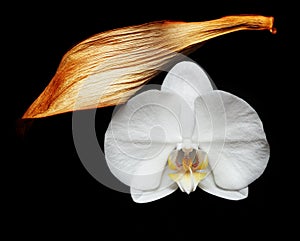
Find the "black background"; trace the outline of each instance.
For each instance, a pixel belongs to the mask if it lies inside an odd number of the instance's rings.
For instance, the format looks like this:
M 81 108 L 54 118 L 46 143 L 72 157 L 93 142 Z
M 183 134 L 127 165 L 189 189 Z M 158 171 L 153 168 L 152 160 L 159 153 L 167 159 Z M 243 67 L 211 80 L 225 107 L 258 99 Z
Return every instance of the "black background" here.
M 285 178 L 290 167 L 286 154 L 287 131 L 283 123 L 287 123 L 289 97 L 287 93 L 291 86 L 286 83 L 289 79 L 288 62 L 288 49 L 290 42 L 289 23 L 293 6 L 283 2 L 265 1 L 189 1 L 157 2 L 149 1 L 133 3 L 112 1 L 104 3 L 100 1 L 90 2 L 41 2 L 34 3 L 19 3 L 9 8 L 10 14 L 4 23 L 11 22 L 6 27 L 8 32 L 4 41 L 11 46 L 4 45 L 4 51 L 8 49 L 11 51 L 7 58 L 9 77 L 10 88 L 14 90 L 12 114 L 13 140 L 13 149 L 9 149 L 10 177 L 6 179 L 9 187 L 8 201 L 11 205 L 5 209 L 9 212 L 7 223 L 17 230 L 9 233 L 10 237 L 20 234 L 24 237 L 42 237 L 68 235 L 93 235 L 93 239 L 86 238 L 85 240 L 102 240 L 104 234 L 110 234 L 112 239 L 116 237 L 134 237 L 142 240 L 151 236 L 159 238 L 161 232 L 177 238 L 188 238 L 193 237 L 200 240 L 205 235 L 213 237 L 219 233 L 225 238 L 280 234 L 289 235 L 291 230 L 285 228 L 290 216 L 289 206 L 294 197 L 286 188 L 292 180 Z M 63 54 L 77 43 L 96 33 L 118 27 L 158 20 L 204 21 L 221 17 L 226 15 L 247 13 L 274 16 L 278 32 L 274 35 L 267 31 L 247 31 L 233 33 L 210 40 L 190 56 L 207 71 L 219 89 L 232 93 L 246 100 L 260 114 L 271 149 L 271 158 L 263 175 L 250 186 L 248 199 L 238 201 L 230 201 L 216 197 L 199 190 L 187 195 L 178 191 L 160 200 L 145 204 L 135 204 L 129 195 L 111 190 L 97 182 L 83 167 L 77 155 L 72 139 L 72 114 L 68 113 L 35 120 L 23 135 L 19 134 L 24 124 L 19 120 L 25 111 L 46 86 L 54 74 Z M 99 143 L 103 146 L 103 137 L 110 120 L 113 108 L 109 107 L 97 110 L 96 127 Z M 163 72 L 149 83 L 161 83 L 165 75 Z M 11 128 L 3 128 L 5 133 Z

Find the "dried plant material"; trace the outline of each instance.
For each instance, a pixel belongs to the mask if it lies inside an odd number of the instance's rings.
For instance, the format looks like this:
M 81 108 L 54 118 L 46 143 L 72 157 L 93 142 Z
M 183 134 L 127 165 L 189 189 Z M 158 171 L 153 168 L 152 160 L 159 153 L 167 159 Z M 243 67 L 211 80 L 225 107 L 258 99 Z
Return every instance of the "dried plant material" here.
M 152 22 L 140 25 L 125 27 L 104 32 L 95 35 L 76 45 L 64 55 L 56 73 L 50 83 L 24 114 L 23 118 L 39 118 L 72 111 L 116 105 L 125 102 L 148 81 L 156 75 L 167 64 L 178 56 L 179 52 L 191 50 L 200 43 L 215 37 L 240 30 L 269 30 L 274 33 L 273 22 L 274 18 L 257 15 L 239 15 L 237 16 L 227 16 L 219 19 L 201 22 L 180 22 L 164 21 Z

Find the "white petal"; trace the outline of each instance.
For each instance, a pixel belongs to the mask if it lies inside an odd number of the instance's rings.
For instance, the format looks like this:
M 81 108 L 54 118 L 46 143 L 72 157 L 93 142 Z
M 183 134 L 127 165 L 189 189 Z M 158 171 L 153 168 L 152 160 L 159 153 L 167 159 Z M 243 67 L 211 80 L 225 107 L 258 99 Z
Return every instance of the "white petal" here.
M 221 91 L 214 91 L 198 98 L 195 102 L 196 121 L 198 141 L 200 148 L 207 152 L 210 164 L 213 171 L 216 184 L 225 189 L 237 190 L 245 188 L 262 174 L 268 162 L 269 156 L 269 148 L 263 128 L 262 123 L 254 109 L 243 100 L 231 94 Z
M 181 96 L 188 104 L 193 111 L 194 108 L 194 102 L 197 97 L 212 91 L 213 90 L 210 79 L 207 74 L 200 66 L 193 62 L 187 61 L 182 61 L 177 64 L 169 71 L 164 80 L 161 89 L 162 91 L 171 92 L 175 93 Z
M 138 203 L 144 203 L 154 201 L 162 198 L 172 193 L 177 190 L 178 187 L 176 183 L 169 178 L 168 175 L 171 171 L 170 169 L 166 167 L 162 176 L 161 181 L 158 187 L 152 190 L 148 190 L 146 191 L 135 189 L 131 187 L 131 196 L 134 201 Z
M 212 172 L 211 174 L 210 172 L 206 177 L 206 178 L 201 181 L 198 186 L 203 190 L 213 195 L 223 198 L 231 200 L 240 200 L 248 197 L 248 187 L 244 188 L 240 190 L 228 190 L 218 187 L 215 183 Z
M 122 182 L 127 185 L 133 188 L 143 190 L 150 190 L 154 189 L 158 187 L 161 180 L 162 174 L 165 167 L 168 156 L 174 147 L 173 145 L 165 145 L 163 149 L 153 157 L 142 159 L 136 159 L 133 157 L 128 156 L 122 152 L 121 152 L 119 148 L 110 144 L 106 144 L 105 149 L 107 163 L 110 170 L 113 174 L 116 177 Z M 147 155 L 146 151 L 142 150 L 138 150 L 139 152 L 143 152 Z M 133 149 L 132 147 L 130 151 Z
M 159 184 L 162 172 L 167 161 L 168 156 L 177 143 L 181 142 L 182 138 L 182 130 L 188 129 L 182 126 L 182 105 L 183 101 L 177 95 L 170 93 L 165 93 L 155 90 L 151 90 L 142 93 L 134 97 L 121 107 L 113 117 L 105 135 L 105 154 L 108 165 L 113 174 L 122 182 L 134 188 L 146 190 L 156 188 Z M 193 113 L 189 114 L 193 117 Z

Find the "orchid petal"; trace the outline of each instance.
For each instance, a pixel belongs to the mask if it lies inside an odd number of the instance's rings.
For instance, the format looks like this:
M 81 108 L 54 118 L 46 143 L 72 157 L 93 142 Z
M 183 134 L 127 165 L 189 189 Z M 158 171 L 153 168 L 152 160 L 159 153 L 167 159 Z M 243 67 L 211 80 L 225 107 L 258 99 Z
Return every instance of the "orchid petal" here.
M 167 168 L 166 167 L 162 175 L 162 177 L 160 183 L 158 187 L 152 190 L 149 190 L 145 191 L 136 189 L 132 187 L 131 186 L 130 192 L 131 190 L 131 196 L 134 201 L 138 203 L 145 203 L 157 200 L 166 196 L 172 193 L 177 190 L 178 187 L 176 183 L 169 178 L 168 175 L 171 170 Z
M 245 188 L 262 174 L 268 162 L 269 156 L 269 148 L 260 118 L 252 107 L 247 103 L 241 99 L 231 94 L 221 91 L 214 91 L 196 99 L 195 106 L 196 121 L 198 141 L 200 148 L 204 150 L 208 155 L 209 162 L 213 172 L 215 181 L 218 186 L 225 189 L 238 190 Z
M 215 184 L 214 178 L 212 173 L 210 173 L 198 184 L 199 188 L 200 188 L 206 192 L 219 197 L 231 200 L 240 200 L 248 197 L 248 187 L 238 190 L 227 190 L 220 187 Z
M 166 93 L 155 90 L 149 90 L 134 97 L 119 109 L 113 117 L 107 130 L 105 137 L 105 154 L 108 165 L 111 171 L 121 182 L 134 188 L 143 190 L 154 189 L 159 185 L 161 176 L 169 155 L 174 148 L 182 139 L 183 131 L 190 128 L 189 132 L 192 132 L 193 120 L 190 125 L 187 121 L 182 124 L 183 113 L 182 108 L 188 111 L 188 107 L 184 107 L 184 103 L 179 96 L 171 93 Z M 193 119 L 193 113 L 189 113 Z
M 169 71 L 164 80 L 161 89 L 162 91 L 175 93 L 182 97 L 186 101 L 192 110 L 194 109 L 194 102 L 197 97 L 204 94 L 211 92 L 213 88 L 211 84 L 209 76 L 207 74 L 200 66 L 193 62 L 189 61 L 183 61 L 178 63 Z

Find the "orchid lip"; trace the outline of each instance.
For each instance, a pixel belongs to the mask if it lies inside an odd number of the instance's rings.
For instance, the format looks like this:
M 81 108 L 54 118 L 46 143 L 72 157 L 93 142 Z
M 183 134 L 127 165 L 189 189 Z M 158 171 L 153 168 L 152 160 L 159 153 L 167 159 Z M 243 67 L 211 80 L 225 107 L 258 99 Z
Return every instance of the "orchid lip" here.
M 178 184 L 179 188 L 184 192 L 189 193 L 195 190 L 199 183 L 201 181 L 205 178 L 207 174 L 208 160 L 207 154 L 198 147 L 197 147 L 187 140 L 184 140 L 183 143 L 178 144 L 176 148 L 171 152 L 168 158 L 168 167 L 176 172 L 170 173 L 169 177 Z

